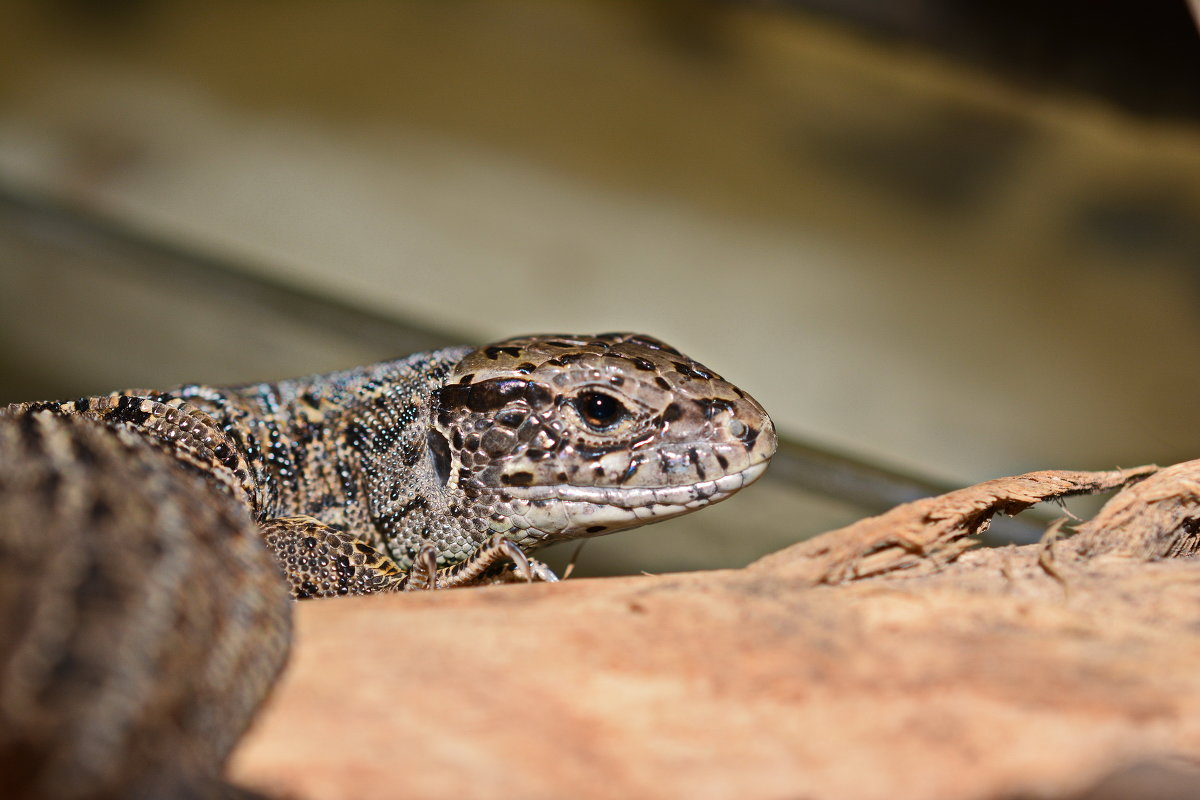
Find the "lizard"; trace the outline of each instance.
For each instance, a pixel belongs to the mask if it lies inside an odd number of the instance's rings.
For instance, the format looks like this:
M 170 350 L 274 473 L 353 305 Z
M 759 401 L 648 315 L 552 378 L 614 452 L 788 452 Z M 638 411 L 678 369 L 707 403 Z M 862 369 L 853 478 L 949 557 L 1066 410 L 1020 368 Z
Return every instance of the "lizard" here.
M 65 401 L 18 403 L 0 411 L 0 793 L 9 798 L 243 797 L 219 777 L 224 763 L 283 668 L 290 641 L 290 603 L 301 599 L 558 579 L 532 552 L 554 542 L 601 535 L 691 511 L 724 499 L 761 476 L 777 446 L 775 427 L 759 402 L 721 376 L 658 339 L 636 333 L 523 336 L 480 347 L 451 347 L 356 369 L 284 381 L 227 387 L 188 384 L 163 391 L 129 390 Z

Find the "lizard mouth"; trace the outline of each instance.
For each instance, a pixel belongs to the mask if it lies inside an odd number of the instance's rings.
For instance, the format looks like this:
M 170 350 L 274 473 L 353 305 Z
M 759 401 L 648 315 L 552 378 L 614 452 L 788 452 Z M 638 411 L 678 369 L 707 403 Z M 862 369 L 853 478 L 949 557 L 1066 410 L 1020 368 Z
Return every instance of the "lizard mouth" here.
M 767 468 L 770 459 L 764 459 L 742 470 L 713 479 L 680 486 L 658 487 L 587 487 L 562 484 L 513 488 L 505 490 L 511 499 L 502 504 L 501 511 L 514 527 L 524 532 L 525 536 L 509 534 L 513 540 L 546 543 L 560 539 L 603 534 L 640 525 L 648 521 L 684 514 L 725 499 L 758 479 Z
M 657 505 L 698 507 L 724 498 L 757 480 L 765 470 L 769 462 L 764 460 L 739 471 L 715 479 L 677 486 L 659 487 L 601 487 L 564 484 L 507 488 L 507 492 L 514 498 L 532 501 L 557 500 L 592 503 L 630 509 L 642 508 Z

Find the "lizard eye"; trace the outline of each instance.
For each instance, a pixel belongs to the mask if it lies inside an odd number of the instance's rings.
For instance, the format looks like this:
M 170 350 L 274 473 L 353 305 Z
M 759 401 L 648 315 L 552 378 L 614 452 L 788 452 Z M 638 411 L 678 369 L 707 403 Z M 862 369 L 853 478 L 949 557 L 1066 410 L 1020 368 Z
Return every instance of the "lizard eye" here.
M 610 395 L 598 392 L 586 392 L 576 397 L 573 404 L 586 424 L 591 428 L 598 431 L 607 429 L 626 416 L 628 412 L 624 406 L 616 399 Z

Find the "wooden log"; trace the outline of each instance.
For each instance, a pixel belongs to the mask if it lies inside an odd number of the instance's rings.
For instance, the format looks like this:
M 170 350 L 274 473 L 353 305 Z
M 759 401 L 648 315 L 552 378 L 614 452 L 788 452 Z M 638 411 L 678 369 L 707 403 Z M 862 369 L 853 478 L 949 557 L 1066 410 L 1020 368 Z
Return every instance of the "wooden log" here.
M 1159 471 L 1152 467 L 1101 473 L 1041 472 L 994 481 L 909 504 L 767 557 L 744 569 L 304 603 L 298 607 L 298 646 L 279 692 L 234 758 L 233 777 L 248 786 L 310 798 L 677 798 L 1099 798 L 1134 789 L 1165 797 L 1200 786 L 1187 764 L 1200 758 L 1200 562 L 1171 556 L 1192 552 L 1199 461 Z M 1045 498 L 1125 487 L 1076 538 L 1019 547 L 968 550 L 969 538 L 997 511 L 1013 512 Z

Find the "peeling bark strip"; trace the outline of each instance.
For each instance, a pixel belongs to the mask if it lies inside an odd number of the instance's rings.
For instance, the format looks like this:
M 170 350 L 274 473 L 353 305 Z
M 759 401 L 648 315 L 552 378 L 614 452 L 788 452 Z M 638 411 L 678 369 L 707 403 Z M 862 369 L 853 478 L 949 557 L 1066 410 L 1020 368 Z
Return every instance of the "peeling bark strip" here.
M 1042 471 L 991 480 L 936 497 L 921 499 L 793 546 L 755 562 L 749 569 L 771 570 L 817 584 L 836 584 L 899 570 L 932 570 L 952 562 L 977 543 L 968 538 L 986 529 L 995 513 L 1015 514 L 1039 502 L 1076 495 L 1101 493 L 1142 481 L 1159 470 L 1155 465 L 1106 472 Z
M 1193 460 L 1162 469 L 1142 482 L 1129 487 L 1108 502 L 1096 517 L 1081 527 L 1070 543 L 1078 555 L 1085 558 L 1110 553 L 1145 560 L 1194 555 L 1200 547 L 1200 460 Z

